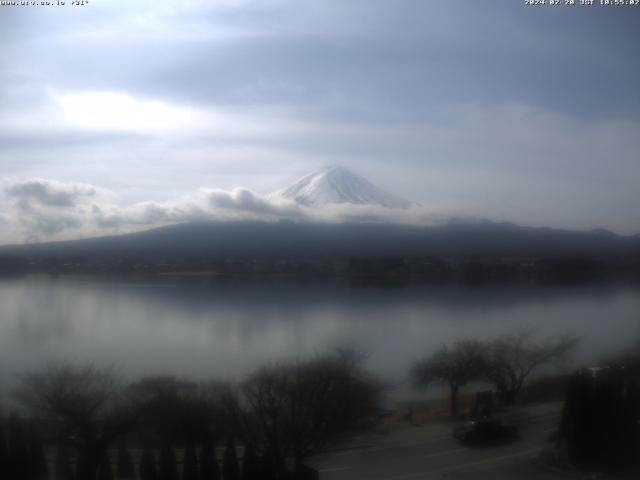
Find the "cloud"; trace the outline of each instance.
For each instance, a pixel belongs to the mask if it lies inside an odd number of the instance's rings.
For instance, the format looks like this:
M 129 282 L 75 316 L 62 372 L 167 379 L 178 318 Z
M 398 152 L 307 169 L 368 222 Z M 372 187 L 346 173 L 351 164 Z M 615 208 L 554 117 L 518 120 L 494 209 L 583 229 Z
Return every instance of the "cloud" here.
M 44 238 L 50 237 L 62 232 L 70 230 L 79 229 L 83 224 L 81 217 L 71 214 L 65 214 L 51 215 L 40 212 L 35 212 L 23 217 L 21 222 L 27 233 L 26 240 L 31 241 L 38 241 Z
M 18 201 L 19 204 L 28 209 L 33 204 L 52 207 L 65 208 L 73 208 L 81 197 L 91 197 L 96 195 L 96 188 L 89 185 L 77 184 L 78 183 L 67 184 L 53 180 L 37 179 L 32 179 L 14 183 L 5 188 L 5 192 L 8 196 Z
M 245 188 L 237 188 L 229 192 L 214 190 L 208 191 L 207 196 L 208 203 L 214 210 L 218 210 L 230 212 L 237 212 L 241 214 L 254 214 L 264 217 L 296 219 L 304 219 L 309 217 L 309 213 L 296 203 L 285 199 L 271 198 L 259 195 Z
M 15 199 L 9 211 L 0 215 L 0 222 L 4 221 L 18 236 L 17 241 L 39 241 L 58 240 L 127 233 L 178 223 L 198 221 L 245 221 L 249 220 L 272 221 L 282 220 L 324 222 L 389 222 L 415 224 L 430 224 L 438 222 L 439 217 L 432 211 L 419 207 L 403 210 L 393 210 L 375 206 L 344 204 L 315 208 L 303 206 L 290 199 L 261 195 L 245 188 L 236 188 L 229 191 L 213 189 L 199 189 L 190 195 L 167 202 L 142 202 L 120 205 L 113 203 L 113 197 L 105 190 L 93 185 L 68 183 L 47 179 L 32 179 L 10 183 L 5 190 L 8 196 Z
M 222 221 L 255 220 L 273 221 L 282 219 L 295 220 L 312 220 L 315 215 L 311 212 L 286 199 L 271 199 L 244 188 L 236 188 L 230 191 L 206 189 L 200 189 L 193 194 L 171 202 L 142 202 L 130 205 L 120 206 L 110 205 L 102 206 L 94 204 L 86 220 L 101 230 L 122 232 L 184 222 L 199 221 Z
M 122 206 L 111 205 L 101 206 L 94 204 L 87 216 L 88 224 L 94 226 L 98 232 L 121 233 L 170 224 L 183 222 L 213 219 L 209 212 L 202 208 L 202 201 L 198 199 L 184 199 L 173 203 L 147 202 L 142 202 L 130 205 Z
M 80 183 L 66 183 L 51 179 L 32 178 L 23 180 L 3 180 L 4 186 L 3 192 L 8 201 L 3 203 L 8 206 L 8 211 L 1 213 L 9 230 L 20 236 L 19 240 L 35 241 L 43 239 L 54 238 L 59 234 L 81 230 L 85 224 L 85 217 L 84 212 L 89 201 L 107 193 L 104 189 L 91 185 Z M 10 234 L 9 239 L 15 239 Z
M 202 114 L 195 110 L 187 108 L 173 106 L 157 100 L 140 100 L 124 93 L 104 91 L 88 91 L 77 93 L 66 93 L 52 92 L 51 97 L 58 110 L 59 118 L 71 127 L 83 129 L 90 129 L 107 131 L 164 132 L 185 128 L 191 128 L 203 123 Z

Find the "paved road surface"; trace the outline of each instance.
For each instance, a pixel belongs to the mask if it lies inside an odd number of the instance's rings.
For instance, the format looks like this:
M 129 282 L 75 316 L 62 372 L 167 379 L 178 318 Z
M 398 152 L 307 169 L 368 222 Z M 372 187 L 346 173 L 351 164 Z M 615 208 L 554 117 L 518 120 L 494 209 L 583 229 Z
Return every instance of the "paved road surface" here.
M 551 414 L 530 419 L 525 424 L 520 426 L 520 439 L 507 445 L 473 448 L 465 447 L 459 444 L 449 435 L 426 439 L 421 442 L 373 447 L 364 449 L 339 452 L 315 459 L 311 464 L 321 472 L 320 476 L 321 480 L 405 480 L 441 477 L 450 472 L 470 470 L 483 467 L 490 467 L 522 457 L 532 457 L 539 453 L 557 424 L 558 414 Z

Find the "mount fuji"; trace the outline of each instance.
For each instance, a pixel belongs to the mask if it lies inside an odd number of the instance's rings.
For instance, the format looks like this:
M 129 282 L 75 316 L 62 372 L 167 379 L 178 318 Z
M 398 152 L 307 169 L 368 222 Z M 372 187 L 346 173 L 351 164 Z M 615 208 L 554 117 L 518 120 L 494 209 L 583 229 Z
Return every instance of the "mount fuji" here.
M 245 190 L 236 196 L 225 194 L 215 207 L 266 214 L 264 218 L 248 217 L 188 220 L 133 233 L 48 243 L 0 246 L 0 274 L 2 274 L 2 258 L 20 257 L 25 265 L 34 265 L 44 271 L 51 270 L 50 264 L 64 270 L 64 265 L 82 262 L 88 270 L 99 268 L 116 271 L 124 264 L 135 270 L 137 264 L 162 265 L 168 262 L 175 268 L 202 268 L 225 259 L 256 259 L 273 258 L 296 259 L 346 258 L 367 256 L 376 257 L 449 257 L 454 256 L 489 258 L 581 258 L 604 259 L 623 268 L 640 270 L 640 236 L 626 237 L 603 231 L 576 231 L 524 226 L 486 221 L 445 221 L 427 225 L 388 221 L 381 222 L 363 215 L 365 221 L 315 219 L 313 209 L 320 213 L 323 206 L 373 206 L 396 210 L 407 209 L 415 204 L 387 192 L 343 167 L 333 165 L 311 173 L 290 186 L 269 195 L 270 199 L 287 199 L 286 205 L 280 209 L 281 203 L 258 197 Z M 290 209 L 291 202 L 308 207 L 303 217 L 286 217 L 291 212 L 298 215 L 298 209 Z M 283 217 L 272 221 L 268 215 L 283 212 Z
M 293 200 L 302 205 L 310 207 L 318 207 L 330 204 L 342 204 L 373 205 L 393 209 L 407 209 L 413 203 L 389 193 L 374 185 L 364 178 L 341 166 L 328 166 L 305 176 L 288 187 L 269 194 L 269 198 L 284 198 Z

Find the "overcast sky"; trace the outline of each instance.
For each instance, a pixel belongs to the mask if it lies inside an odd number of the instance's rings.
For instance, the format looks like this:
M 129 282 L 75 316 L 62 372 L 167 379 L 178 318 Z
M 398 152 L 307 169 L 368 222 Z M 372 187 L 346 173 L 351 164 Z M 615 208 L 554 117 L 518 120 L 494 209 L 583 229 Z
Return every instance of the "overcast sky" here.
M 266 201 L 260 197 L 325 164 L 343 164 L 387 190 L 434 211 L 535 225 L 587 229 L 603 227 L 625 234 L 640 233 L 640 7 L 525 7 L 524 1 L 336 0 L 209 0 L 199 1 L 92 0 L 81 6 L 0 6 L 0 243 L 67 238 L 143 228 L 162 223 L 215 216 L 220 204 L 262 213 Z

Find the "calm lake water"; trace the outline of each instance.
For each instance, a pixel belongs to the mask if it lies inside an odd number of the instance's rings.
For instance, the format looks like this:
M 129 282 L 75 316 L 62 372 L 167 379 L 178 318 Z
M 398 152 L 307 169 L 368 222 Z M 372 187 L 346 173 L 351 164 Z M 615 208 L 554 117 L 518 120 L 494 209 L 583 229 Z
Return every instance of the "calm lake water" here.
M 127 378 L 160 373 L 196 378 L 238 379 L 261 364 L 291 357 L 301 358 L 339 346 L 354 346 L 368 353 L 367 366 L 386 379 L 402 381 L 414 361 L 446 343 L 461 338 L 487 338 L 533 326 L 541 337 L 567 333 L 583 335 L 583 340 L 572 359 L 575 365 L 592 363 L 603 357 L 640 344 L 640 290 L 637 286 L 603 285 L 538 287 L 528 286 L 421 286 L 397 288 L 367 288 L 325 283 L 230 282 L 112 279 L 93 277 L 32 276 L 0 279 L 0 388 L 5 395 L 15 375 L 50 361 L 86 361 L 117 366 Z

